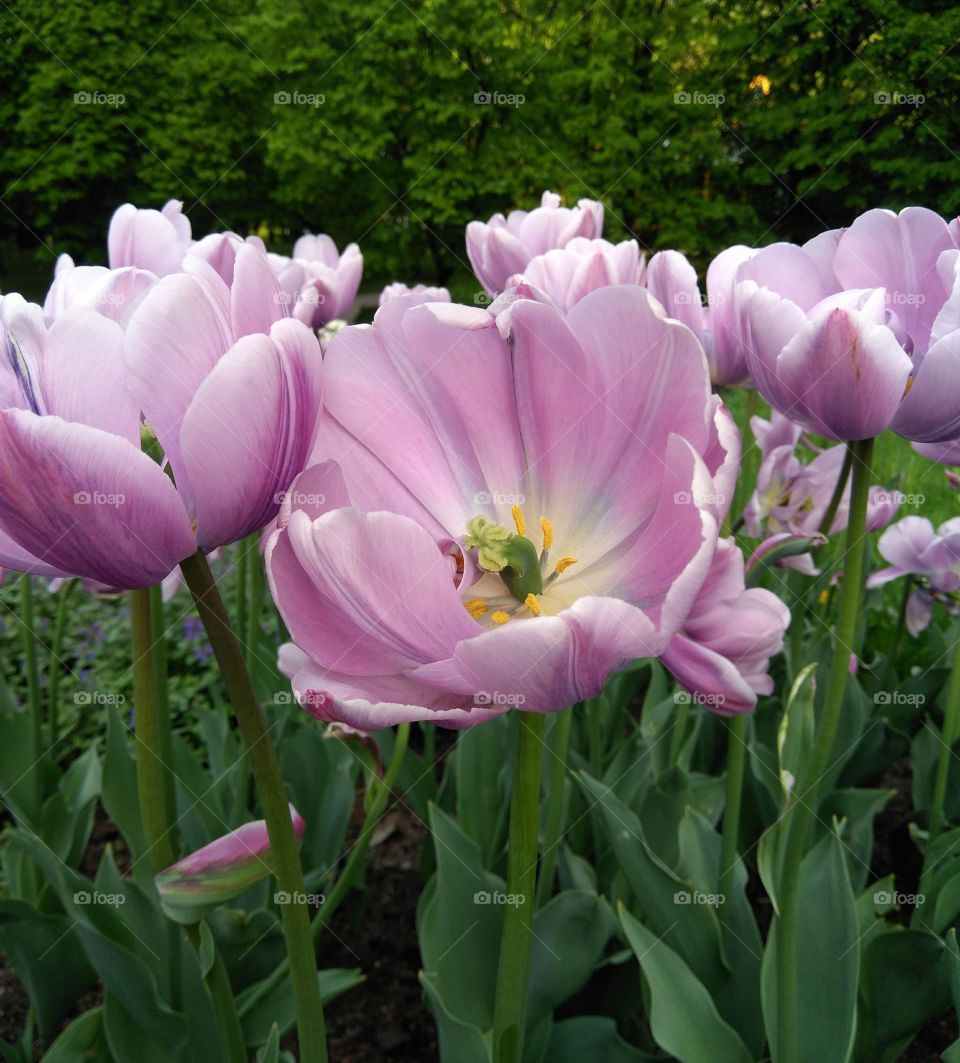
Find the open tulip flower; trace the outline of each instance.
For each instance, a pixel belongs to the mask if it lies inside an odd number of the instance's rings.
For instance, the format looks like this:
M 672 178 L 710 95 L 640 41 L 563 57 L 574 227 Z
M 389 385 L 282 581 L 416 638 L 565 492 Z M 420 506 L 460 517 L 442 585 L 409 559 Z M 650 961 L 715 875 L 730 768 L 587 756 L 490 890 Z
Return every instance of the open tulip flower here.
M 4 354 L 0 378 L 0 561 L 30 571 L 83 577 L 117 588 L 144 587 L 159 582 L 199 545 L 209 550 L 257 531 L 277 514 L 281 493 L 305 463 L 311 449 L 320 409 L 320 350 L 311 331 L 285 316 L 276 282 L 262 252 L 248 245 L 238 252 L 233 286 L 228 287 L 205 262 L 188 258 L 183 271 L 160 279 L 140 301 L 125 333 L 116 322 L 89 309 L 70 309 L 47 326 L 40 308 L 6 295 L 2 323 Z M 141 415 L 160 442 L 174 479 L 141 449 Z
M 299 701 L 318 717 L 369 730 L 419 718 L 462 728 L 514 707 L 536 712 L 556 711 L 599 692 L 610 674 L 636 658 L 657 656 L 681 627 L 707 575 L 739 462 L 739 439 L 728 413 L 712 395 L 704 352 L 688 328 L 667 318 L 643 288 L 619 285 L 591 292 L 565 315 L 552 305 L 525 299 L 514 306 L 506 339 L 486 309 L 438 303 L 394 311 L 398 299 L 385 302 L 371 326 L 350 326 L 333 338 L 323 366 L 324 405 L 314 465 L 294 482 L 266 551 L 272 592 L 301 655 L 293 683 Z
M 540 208 L 529 211 L 514 210 L 505 216 L 499 213 L 491 217 L 488 222 L 472 221 L 466 227 L 466 248 L 471 267 L 488 294 L 497 295 L 506 288 L 511 277 L 523 273 L 532 259 L 553 249 L 564 248 L 577 237 L 594 239 L 602 236 L 604 217 L 603 203 L 583 198 L 574 208 L 560 207 L 561 197 L 556 193 L 544 191 Z
M 934 212 L 913 206 L 897 215 L 885 210 L 869 210 L 843 232 L 825 234 L 809 245 L 773 244 L 744 261 L 736 270 L 735 307 L 748 367 L 756 387 L 774 407 L 818 434 L 842 441 L 870 439 L 889 427 L 912 441 L 939 442 L 960 435 L 960 256 L 948 225 Z

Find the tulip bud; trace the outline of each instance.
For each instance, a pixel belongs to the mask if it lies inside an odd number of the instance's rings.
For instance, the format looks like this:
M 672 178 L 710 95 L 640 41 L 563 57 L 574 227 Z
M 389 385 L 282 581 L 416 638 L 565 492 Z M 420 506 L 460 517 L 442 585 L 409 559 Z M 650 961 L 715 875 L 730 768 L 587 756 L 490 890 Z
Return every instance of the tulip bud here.
M 192 924 L 199 922 L 212 908 L 241 894 L 251 886 L 272 874 L 270 843 L 265 820 L 258 820 L 244 825 L 190 854 L 157 874 L 155 880 L 163 908 L 168 917 L 179 923 Z M 302 841 L 306 823 L 291 804 L 290 811 L 297 840 Z

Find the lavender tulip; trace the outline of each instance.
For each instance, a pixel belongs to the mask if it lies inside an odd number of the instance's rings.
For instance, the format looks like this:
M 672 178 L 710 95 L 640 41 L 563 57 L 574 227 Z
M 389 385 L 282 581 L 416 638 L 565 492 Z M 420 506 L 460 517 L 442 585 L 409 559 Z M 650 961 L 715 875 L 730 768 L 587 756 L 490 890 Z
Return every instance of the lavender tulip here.
M 378 298 L 378 306 L 383 306 L 388 300 L 396 298 L 404 298 L 415 301 L 408 305 L 417 305 L 424 302 L 451 302 L 449 290 L 443 287 L 435 287 L 419 284 L 411 287 L 402 282 L 394 282 L 384 287 Z
M 181 201 L 171 200 L 161 210 L 139 209 L 129 202 L 117 209 L 111 220 L 108 235 L 109 266 L 113 269 L 124 267 L 135 267 L 158 276 L 164 276 L 179 271 L 181 263 L 191 244 L 191 228 L 189 220 L 183 214 Z
M 698 703 L 723 714 L 747 712 L 755 708 L 758 694 L 772 694 L 774 684 L 768 673 L 769 659 L 781 651 L 785 632 L 790 622 L 790 612 L 777 596 L 765 589 L 745 589 L 743 554 L 731 539 L 721 539 L 718 544 L 708 575 L 679 634 L 670 642 L 662 656 L 663 663 Z
M 828 233 L 802 248 L 787 244 L 771 245 L 737 268 L 735 295 L 737 319 L 750 373 L 762 394 L 779 410 L 817 433 L 839 440 L 868 439 L 889 428 L 910 439 L 937 443 L 960 435 L 960 256 L 946 222 L 929 210 L 909 208 L 896 215 L 888 211 L 868 211 L 841 233 Z
M 314 335 L 300 323 L 285 317 L 276 282 L 263 254 L 248 246 L 238 252 L 233 286 L 228 288 L 207 264 L 188 255 L 183 272 L 162 278 L 140 302 L 124 334 L 117 323 L 88 309 L 70 309 L 47 327 L 40 309 L 11 296 L 4 297 L 4 362 L 0 371 L 0 555 L 3 564 L 48 574 L 81 576 L 115 588 L 145 587 L 158 582 L 200 546 L 208 550 L 243 537 L 265 526 L 279 510 L 280 496 L 309 456 L 320 411 L 320 350 Z M 162 446 L 176 483 L 141 448 L 141 413 Z
M 271 254 L 270 261 L 294 317 L 315 329 L 324 327 L 332 321 L 346 316 L 356 296 L 362 276 L 363 258 L 358 246 L 352 242 L 340 254 L 333 240 L 325 234 L 315 235 L 309 234 L 297 239 L 291 258 Z
M 272 592 L 302 657 L 293 682 L 299 700 L 317 716 L 367 730 L 424 718 L 453 727 L 469 726 L 516 706 L 534 712 L 555 711 L 600 691 L 608 675 L 632 659 L 659 654 L 682 625 L 707 574 L 738 466 L 739 441 L 730 416 L 711 394 L 704 353 L 688 329 L 666 318 L 642 287 L 618 286 L 592 291 L 565 315 L 552 305 L 525 300 L 513 307 L 508 338 L 501 336 L 495 316 L 483 309 L 435 302 L 392 313 L 397 300 L 385 302 L 371 326 L 351 326 L 334 337 L 323 366 L 325 409 L 314 457 L 326 459 L 297 478 L 266 551 Z
M 916 638 L 930 622 L 934 602 L 942 603 L 952 614 L 957 611 L 957 593 L 960 589 L 960 518 L 952 518 L 935 530 L 928 519 L 909 515 L 886 530 L 878 542 L 878 550 L 891 565 L 869 576 L 867 588 L 878 587 L 903 576 L 913 575 L 918 583 L 910 592 L 905 620 L 908 631 Z
M 561 198 L 558 194 L 547 191 L 543 194 L 540 207 L 528 212 L 515 209 L 506 216 L 499 213 L 491 217 L 488 222 L 472 221 L 466 227 L 467 254 L 475 274 L 488 294 L 493 296 L 504 290 L 510 277 L 523 272 L 532 259 L 553 249 L 564 248 L 576 237 L 594 239 L 602 236 L 604 213 L 603 203 L 582 198 L 575 208 L 560 207 Z
M 232 899 L 272 874 L 270 843 L 265 820 L 248 823 L 202 847 L 157 874 L 155 880 L 163 908 L 169 917 L 179 923 L 192 924 L 199 922 L 213 907 Z M 290 812 L 297 841 L 302 840 L 306 823 L 291 804 Z
M 587 294 L 600 287 L 622 284 L 642 284 L 644 275 L 644 259 L 635 240 L 624 241 L 615 245 L 601 238 L 593 239 L 575 237 L 561 249 L 553 249 L 533 258 L 521 272 L 506 280 L 506 291 L 523 284 L 532 285 L 563 311 L 568 310 Z
M 132 266 L 110 268 L 99 266 L 75 266 L 69 255 L 61 255 L 57 262 L 54 279 L 45 299 L 43 308 L 46 319 L 51 322 L 70 309 L 81 307 L 92 309 L 125 326 L 141 297 L 158 279 L 155 273 Z

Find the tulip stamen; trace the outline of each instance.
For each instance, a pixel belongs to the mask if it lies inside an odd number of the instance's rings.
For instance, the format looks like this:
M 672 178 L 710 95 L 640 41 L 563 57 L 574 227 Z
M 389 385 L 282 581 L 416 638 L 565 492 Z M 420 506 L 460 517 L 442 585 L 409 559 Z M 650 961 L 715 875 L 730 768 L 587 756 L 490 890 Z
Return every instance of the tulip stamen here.
M 520 536 L 525 536 L 526 532 L 525 525 L 525 521 L 521 505 L 515 504 L 512 507 L 512 515 L 517 531 Z
M 466 611 L 475 619 L 479 619 L 487 613 L 489 608 L 486 602 L 482 599 L 477 598 L 464 603 Z
M 554 570 L 554 575 L 559 576 L 570 567 L 578 562 L 578 558 L 567 556 L 560 559 L 557 563 Z
M 502 625 L 509 621 L 511 618 L 509 614 L 503 611 L 497 611 L 490 615 L 492 622 L 496 625 Z
M 543 616 L 543 611 L 542 607 L 534 594 L 530 593 L 526 597 L 523 604 L 536 616 Z

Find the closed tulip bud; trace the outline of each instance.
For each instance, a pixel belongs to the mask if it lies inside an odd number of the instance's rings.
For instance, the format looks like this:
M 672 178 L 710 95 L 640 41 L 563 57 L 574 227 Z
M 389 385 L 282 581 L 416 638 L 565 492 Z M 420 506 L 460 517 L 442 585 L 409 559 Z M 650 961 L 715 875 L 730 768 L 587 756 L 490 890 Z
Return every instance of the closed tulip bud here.
M 179 923 L 192 924 L 200 921 L 210 909 L 235 897 L 273 873 L 269 836 L 265 820 L 258 820 L 244 825 L 204 846 L 157 874 L 155 880 L 163 909 L 169 917 Z M 298 841 L 302 840 L 306 823 L 291 804 L 291 816 Z

